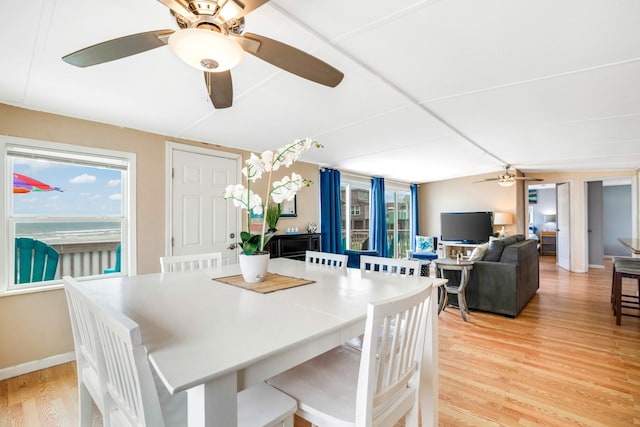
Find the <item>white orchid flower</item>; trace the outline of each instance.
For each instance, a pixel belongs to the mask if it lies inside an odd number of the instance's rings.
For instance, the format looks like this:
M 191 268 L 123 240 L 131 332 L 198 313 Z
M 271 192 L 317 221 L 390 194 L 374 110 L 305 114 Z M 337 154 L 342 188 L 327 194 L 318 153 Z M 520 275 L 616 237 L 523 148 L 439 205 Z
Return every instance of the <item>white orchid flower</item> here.
M 267 172 L 271 183 L 271 171 L 277 171 L 282 165 L 289 167 L 305 152 L 309 150 L 312 146 L 321 147 L 317 142 L 310 138 L 296 140 L 274 151 L 266 150 L 259 156 L 251 152 L 249 159 L 245 161 L 246 166 L 242 170 L 242 174 L 247 180 L 247 188 L 241 184 L 226 186 L 224 194 L 225 199 L 231 199 L 235 207 L 247 210 L 255 215 L 262 215 L 264 210 L 262 198 L 251 190 L 251 183 L 255 182 Z M 291 176 L 286 176 L 279 181 L 274 182 L 272 188 L 266 191 L 267 203 L 269 195 L 277 203 L 293 200 L 297 192 L 304 186 L 309 186 L 311 181 L 304 179 L 300 174 L 292 173 Z M 253 254 L 256 250 L 256 243 L 250 245 L 244 236 L 241 246 L 247 255 Z M 268 241 L 268 236 L 265 240 L 265 224 L 263 221 L 260 243 L 258 250 L 263 250 L 265 242 Z M 248 236 L 253 240 L 253 236 L 249 230 L 241 235 Z M 252 222 L 249 215 L 246 223 Z

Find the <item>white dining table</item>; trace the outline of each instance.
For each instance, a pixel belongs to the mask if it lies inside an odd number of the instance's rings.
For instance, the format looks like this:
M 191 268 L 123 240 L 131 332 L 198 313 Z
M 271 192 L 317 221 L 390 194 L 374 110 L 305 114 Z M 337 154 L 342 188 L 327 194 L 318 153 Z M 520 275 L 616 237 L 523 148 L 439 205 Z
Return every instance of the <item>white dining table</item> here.
M 437 289 L 443 279 L 425 277 L 415 278 L 390 277 L 379 274 L 362 275 L 358 269 L 339 270 L 282 258 L 270 259 L 269 272 L 310 280 L 314 283 L 264 294 L 219 282 L 214 279 L 239 274 L 239 265 L 227 265 L 213 269 L 104 278 L 97 280 L 84 281 L 80 285 L 90 297 L 119 310 L 139 324 L 150 362 L 171 394 L 187 392 L 189 426 L 236 426 L 237 408 L 236 395 L 238 391 L 271 377 L 335 347 L 364 332 L 367 303 L 398 296 L 426 283 L 432 285 L 432 293 L 421 376 L 420 398 L 422 410 L 422 426 L 437 426 L 438 392 L 437 369 Z

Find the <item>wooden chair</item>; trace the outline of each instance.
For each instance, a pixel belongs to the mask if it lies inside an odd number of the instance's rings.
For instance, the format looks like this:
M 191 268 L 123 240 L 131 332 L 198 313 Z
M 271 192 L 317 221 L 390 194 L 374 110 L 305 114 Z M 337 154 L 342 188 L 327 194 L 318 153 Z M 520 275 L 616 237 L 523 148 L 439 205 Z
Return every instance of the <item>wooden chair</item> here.
M 621 325 L 621 316 L 640 317 L 640 315 L 623 312 L 623 308 L 629 309 L 640 310 L 640 258 L 624 257 L 614 257 L 612 287 L 612 299 L 614 315 L 616 316 L 616 325 Z M 623 294 L 622 283 L 624 278 L 631 279 L 637 281 L 638 287 L 638 294 Z
M 31 238 L 22 237 L 15 239 L 15 271 L 14 284 L 21 284 L 51 280 L 55 279 L 56 272 L 59 259 L 59 255 L 57 251 L 45 243 Z
M 306 250 L 305 261 L 308 263 L 324 265 L 341 269 L 346 269 L 348 257 L 346 255 Z
M 116 426 L 142 427 L 187 426 L 187 397 L 185 392 L 170 395 L 160 380 L 154 374 L 149 363 L 139 327 L 133 320 L 110 307 L 91 300 L 84 295 L 73 279 L 65 277 L 65 288 L 72 297 L 71 306 L 78 307 L 77 301 L 81 301 L 84 308 L 81 312 L 87 321 L 82 324 L 86 326 L 87 335 L 94 337 L 93 342 L 97 357 L 98 376 L 101 380 L 103 424 L 105 427 Z M 257 384 L 238 393 L 238 426 L 249 427 L 259 426 L 268 427 L 293 427 L 293 415 L 296 410 L 296 401 L 263 382 Z M 85 422 L 86 413 L 91 414 L 91 406 L 89 402 L 88 411 L 81 414 L 81 426 L 91 426 L 90 416 Z M 87 407 L 85 399 L 80 409 Z
M 416 277 L 420 276 L 420 261 L 416 260 L 398 259 L 362 255 L 360 259 L 360 269 L 363 274 L 372 272 L 385 274 L 412 277 Z
M 103 388 L 104 380 L 101 376 L 104 371 L 104 363 L 95 330 L 93 315 L 90 310 L 86 297 L 77 288 L 77 281 L 66 275 L 63 279 L 71 323 L 75 349 L 79 400 L 79 425 L 83 427 L 92 425 L 92 399 L 103 416 L 103 422 L 104 426 L 109 426 L 109 415 L 105 398 L 106 394 Z
M 210 268 L 220 266 L 222 262 L 222 256 L 220 252 L 213 253 L 208 253 L 188 255 L 160 257 L 161 272 L 166 272 L 183 271 Z
M 405 425 L 418 427 L 419 413 L 419 388 L 422 356 L 424 345 L 427 316 L 430 308 L 429 300 L 432 290 L 430 285 L 426 285 L 417 290 L 401 297 L 368 304 L 363 351 L 358 351 L 347 346 L 338 347 L 268 380 L 270 384 L 298 400 L 297 415 L 316 425 L 392 426 L 406 415 Z

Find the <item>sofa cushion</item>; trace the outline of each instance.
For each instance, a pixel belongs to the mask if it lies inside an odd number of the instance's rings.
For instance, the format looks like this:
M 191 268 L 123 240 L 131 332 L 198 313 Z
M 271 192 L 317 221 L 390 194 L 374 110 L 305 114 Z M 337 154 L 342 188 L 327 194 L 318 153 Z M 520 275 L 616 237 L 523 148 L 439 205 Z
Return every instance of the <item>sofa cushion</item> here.
M 524 240 L 524 235 L 520 234 L 515 235 L 511 236 L 502 239 L 504 246 L 508 246 L 510 245 L 518 242 Z
M 416 247 L 415 252 L 435 252 L 434 236 L 422 236 L 416 235 L 415 239 Z
M 471 254 L 469 258 L 469 261 L 476 261 L 483 260 L 484 257 L 488 249 L 489 243 L 485 243 L 476 247 Z
M 501 256 L 505 246 L 504 244 L 504 240 L 500 239 L 496 239 L 489 242 L 488 248 L 482 261 L 487 261 L 496 262 L 500 261 Z

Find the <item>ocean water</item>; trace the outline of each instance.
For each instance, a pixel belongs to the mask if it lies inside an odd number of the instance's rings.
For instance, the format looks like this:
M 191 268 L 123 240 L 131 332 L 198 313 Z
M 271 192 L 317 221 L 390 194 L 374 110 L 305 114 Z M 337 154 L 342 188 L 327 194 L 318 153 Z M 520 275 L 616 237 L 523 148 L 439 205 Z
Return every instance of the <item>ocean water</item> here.
M 98 221 L 94 222 L 39 222 L 17 223 L 15 237 L 30 237 L 44 242 L 49 244 L 103 242 L 120 241 L 122 233 L 120 222 L 106 221 Z

